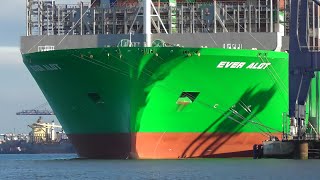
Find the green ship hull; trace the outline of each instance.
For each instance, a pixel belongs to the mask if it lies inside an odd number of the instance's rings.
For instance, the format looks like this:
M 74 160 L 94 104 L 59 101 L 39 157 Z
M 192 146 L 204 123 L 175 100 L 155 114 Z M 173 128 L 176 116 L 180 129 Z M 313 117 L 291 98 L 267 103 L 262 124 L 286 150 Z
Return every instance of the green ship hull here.
M 253 144 L 259 144 L 272 135 L 281 136 L 282 128 L 282 113 L 288 111 L 288 54 L 281 52 L 254 50 L 242 50 L 210 48 L 154 47 L 150 48 L 138 47 L 110 47 L 102 48 L 58 50 L 23 54 L 23 59 L 25 64 L 38 84 L 56 115 L 81 157 L 96 158 L 178 158 L 201 157 L 229 157 L 250 156 Z

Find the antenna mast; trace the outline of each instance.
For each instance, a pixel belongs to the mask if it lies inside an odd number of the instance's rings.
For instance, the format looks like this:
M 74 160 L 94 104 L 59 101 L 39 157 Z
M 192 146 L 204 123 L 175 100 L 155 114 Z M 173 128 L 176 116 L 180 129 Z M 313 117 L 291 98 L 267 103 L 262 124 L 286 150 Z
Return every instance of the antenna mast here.
M 151 16 L 151 0 L 143 0 L 143 23 L 144 21 L 143 28 L 143 32 L 145 35 L 145 47 L 151 47 Z

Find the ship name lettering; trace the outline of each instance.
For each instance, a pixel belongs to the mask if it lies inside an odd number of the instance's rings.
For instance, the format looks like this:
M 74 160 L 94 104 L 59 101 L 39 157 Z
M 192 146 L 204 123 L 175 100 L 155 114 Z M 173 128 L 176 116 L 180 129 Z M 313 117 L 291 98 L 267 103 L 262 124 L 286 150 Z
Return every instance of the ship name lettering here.
M 46 70 L 39 65 L 31 65 L 30 67 L 33 71 L 38 72 L 44 71 Z
M 247 69 L 258 70 L 265 69 L 272 64 L 270 63 L 250 63 L 249 65 L 245 66 L 246 64 L 246 62 L 235 62 L 221 61 L 217 66 L 217 68 L 223 68 L 228 69 L 226 68 L 235 69 L 241 69 L 245 67 Z
M 247 69 L 265 69 L 270 65 L 272 64 L 270 63 L 251 63 L 248 67 L 247 65 Z
M 47 64 L 43 65 L 31 65 L 30 67 L 33 71 L 37 72 L 50 71 L 54 71 L 61 70 L 61 67 L 57 64 Z
M 243 68 L 243 66 L 247 63 L 243 62 L 227 62 L 223 61 L 219 63 L 217 67 L 218 68 L 234 68 L 232 69 L 237 68 Z
M 49 71 L 60 70 L 61 70 L 61 69 L 58 64 L 50 64 L 46 65 L 43 65 L 44 68 Z

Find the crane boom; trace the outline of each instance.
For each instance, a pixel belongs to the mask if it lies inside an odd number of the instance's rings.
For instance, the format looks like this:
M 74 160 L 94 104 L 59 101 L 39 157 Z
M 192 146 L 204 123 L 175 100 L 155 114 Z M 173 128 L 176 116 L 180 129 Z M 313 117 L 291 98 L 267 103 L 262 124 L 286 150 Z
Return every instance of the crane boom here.
M 16 113 L 16 115 L 55 115 L 53 111 L 47 110 L 23 110 L 21 111 Z
M 318 5 L 320 5 L 320 0 L 313 0 L 313 2 L 314 2 Z
M 61 128 L 63 127 L 59 125 L 55 125 L 46 123 L 34 123 L 33 125 L 44 127 L 52 127 L 57 128 Z

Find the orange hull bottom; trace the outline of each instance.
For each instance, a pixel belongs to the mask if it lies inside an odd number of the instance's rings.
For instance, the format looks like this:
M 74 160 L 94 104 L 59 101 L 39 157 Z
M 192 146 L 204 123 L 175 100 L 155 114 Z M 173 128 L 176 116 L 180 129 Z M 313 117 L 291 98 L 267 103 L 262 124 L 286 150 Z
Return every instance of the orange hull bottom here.
M 167 133 L 131 133 L 92 134 L 91 135 L 85 134 L 69 134 L 68 136 L 75 147 L 80 157 L 88 158 L 111 159 L 126 159 L 130 158 L 137 159 L 167 159 L 190 158 L 216 158 L 239 157 L 252 157 L 253 155 L 252 149 L 254 144 L 260 144 L 268 138 L 260 133 L 180 133 Z M 281 134 L 273 134 L 279 138 Z
M 136 142 L 132 144 L 132 149 L 135 149 L 135 158 L 140 159 L 165 159 L 188 158 L 216 158 L 239 157 L 252 157 L 253 155 L 252 149 L 254 144 L 260 144 L 268 138 L 260 133 L 209 133 L 205 134 L 197 133 L 137 133 L 134 138 Z M 281 134 L 273 134 L 279 138 Z

